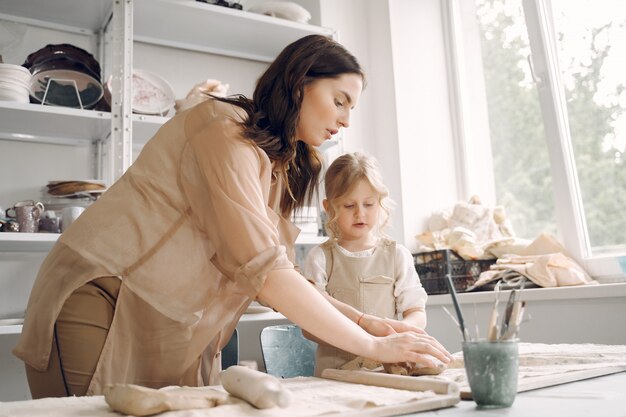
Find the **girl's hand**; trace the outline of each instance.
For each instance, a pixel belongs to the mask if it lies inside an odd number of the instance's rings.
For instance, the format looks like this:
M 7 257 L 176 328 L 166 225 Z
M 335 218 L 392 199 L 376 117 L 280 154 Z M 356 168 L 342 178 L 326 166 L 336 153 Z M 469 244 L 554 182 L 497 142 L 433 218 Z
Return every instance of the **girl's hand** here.
M 405 322 L 392 319 L 384 319 L 371 315 L 366 314 L 361 318 L 359 325 L 370 334 L 376 336 L 387 336 L 395 333 L 410 332 L 414 332 L 420 334 L 425 334 L 424 330 L 418 327 Z
M 383 337 L 377 337 L 375 341 L 375 351 L 373 359 L 383 363 L 394 363 L 408 361 L 431 367 L 437 366 L 429 359 L 427 355 L 431 355 L 446 364 L 453 359 L 451 355 L 436 339 L 422 331 L 422 333 L 408 332 L 398 333 Z

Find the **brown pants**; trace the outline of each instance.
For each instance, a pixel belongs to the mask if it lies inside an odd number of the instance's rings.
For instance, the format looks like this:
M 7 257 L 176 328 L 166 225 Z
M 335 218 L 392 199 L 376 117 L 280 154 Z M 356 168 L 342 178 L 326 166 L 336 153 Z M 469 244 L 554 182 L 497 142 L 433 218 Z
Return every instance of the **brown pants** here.
M 33 399 L 48 397 L 81 396 L 85 395 L 95 370 L 112 321 L 121 282 L 118 277 L 102 277 L 94 280 L 77 289 L 65 302 L 56 322 L 48 370 L 40 372 L 26 364 L 27 379 Z

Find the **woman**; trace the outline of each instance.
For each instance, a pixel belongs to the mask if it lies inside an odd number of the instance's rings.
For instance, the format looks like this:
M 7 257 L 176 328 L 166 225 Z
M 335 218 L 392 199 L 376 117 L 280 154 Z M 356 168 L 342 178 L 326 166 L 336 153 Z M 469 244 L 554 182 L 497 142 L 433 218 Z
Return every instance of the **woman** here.
M 384 362 L 427 361 L 420 353 L 429 353 L 447 362 L 449 354 L 432 338 L 418 330 L 381 337 L 373 337 L 331 306 L 293 267 L 293 247 L 298 231 L 287 219 L 294 208 L 304 205 L 315 190 L 321 163 L 315 148 L 350 123 L 348 118 L 362 91 L 364 76 L 356 59 L 337 43 L 315 34 L 288 45 L 259 79 L 252 100 L 242 96 L 205 102 L 175 116 L 157 132 L 128 171 L 62 235 L 43 263 L 31 293 L 22 335 L 13 353 L 26 362 L 27 376 L 33 397 L 100 394 L 107 383 L 132 383 L 149 387 L 172 385 L 197 386 L 216 382 L 221 348 L 226 344 L 241 315 L 254 298 L 268 304 L 312 334 L 344 350 Z M 367 326 L 372 334 L 394 333 L 388 322 L 372 322 Z

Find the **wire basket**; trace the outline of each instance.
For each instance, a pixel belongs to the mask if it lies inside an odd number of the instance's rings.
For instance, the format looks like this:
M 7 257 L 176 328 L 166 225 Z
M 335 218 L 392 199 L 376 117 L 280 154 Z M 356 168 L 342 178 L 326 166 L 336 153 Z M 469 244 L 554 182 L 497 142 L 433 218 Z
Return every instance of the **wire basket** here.
M 446 274 L 450 274 L 456 292 L 464 292 L 478 280 L 480 273 L 489 269 L 496 261 L 496 259 L 466 260 L 462 258 L 454 251 L 449 249 L 418 253 L 413 255 L 415 267 L 420 279 L 421 283 L 427 294 L 431 295 L 438 294 L 444 294 L 449 292 L 446 280 Z

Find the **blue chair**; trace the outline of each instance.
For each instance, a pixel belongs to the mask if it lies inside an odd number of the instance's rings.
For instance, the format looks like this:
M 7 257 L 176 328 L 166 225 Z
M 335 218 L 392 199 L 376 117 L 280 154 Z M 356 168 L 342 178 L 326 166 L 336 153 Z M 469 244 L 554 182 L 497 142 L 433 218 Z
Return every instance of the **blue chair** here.
M 270 326 L 263 328 L 260 335 L 261 349 L 266 371 L 269 374 L 281 378 L 289 378 L 299 376 L 313 376 L 315 365 L 315 355 L 317 344 L 305 338 L 302 334 L 301 329 L 296 325 L 295 324 L 283 325 Z
M 229 341 L 223 349 L 222 348 L 221 357 L 222 369 L 224 370 L 233 365 L 237 365 L 239 361 L 239 349 L 238 332 L 236 327 Z

